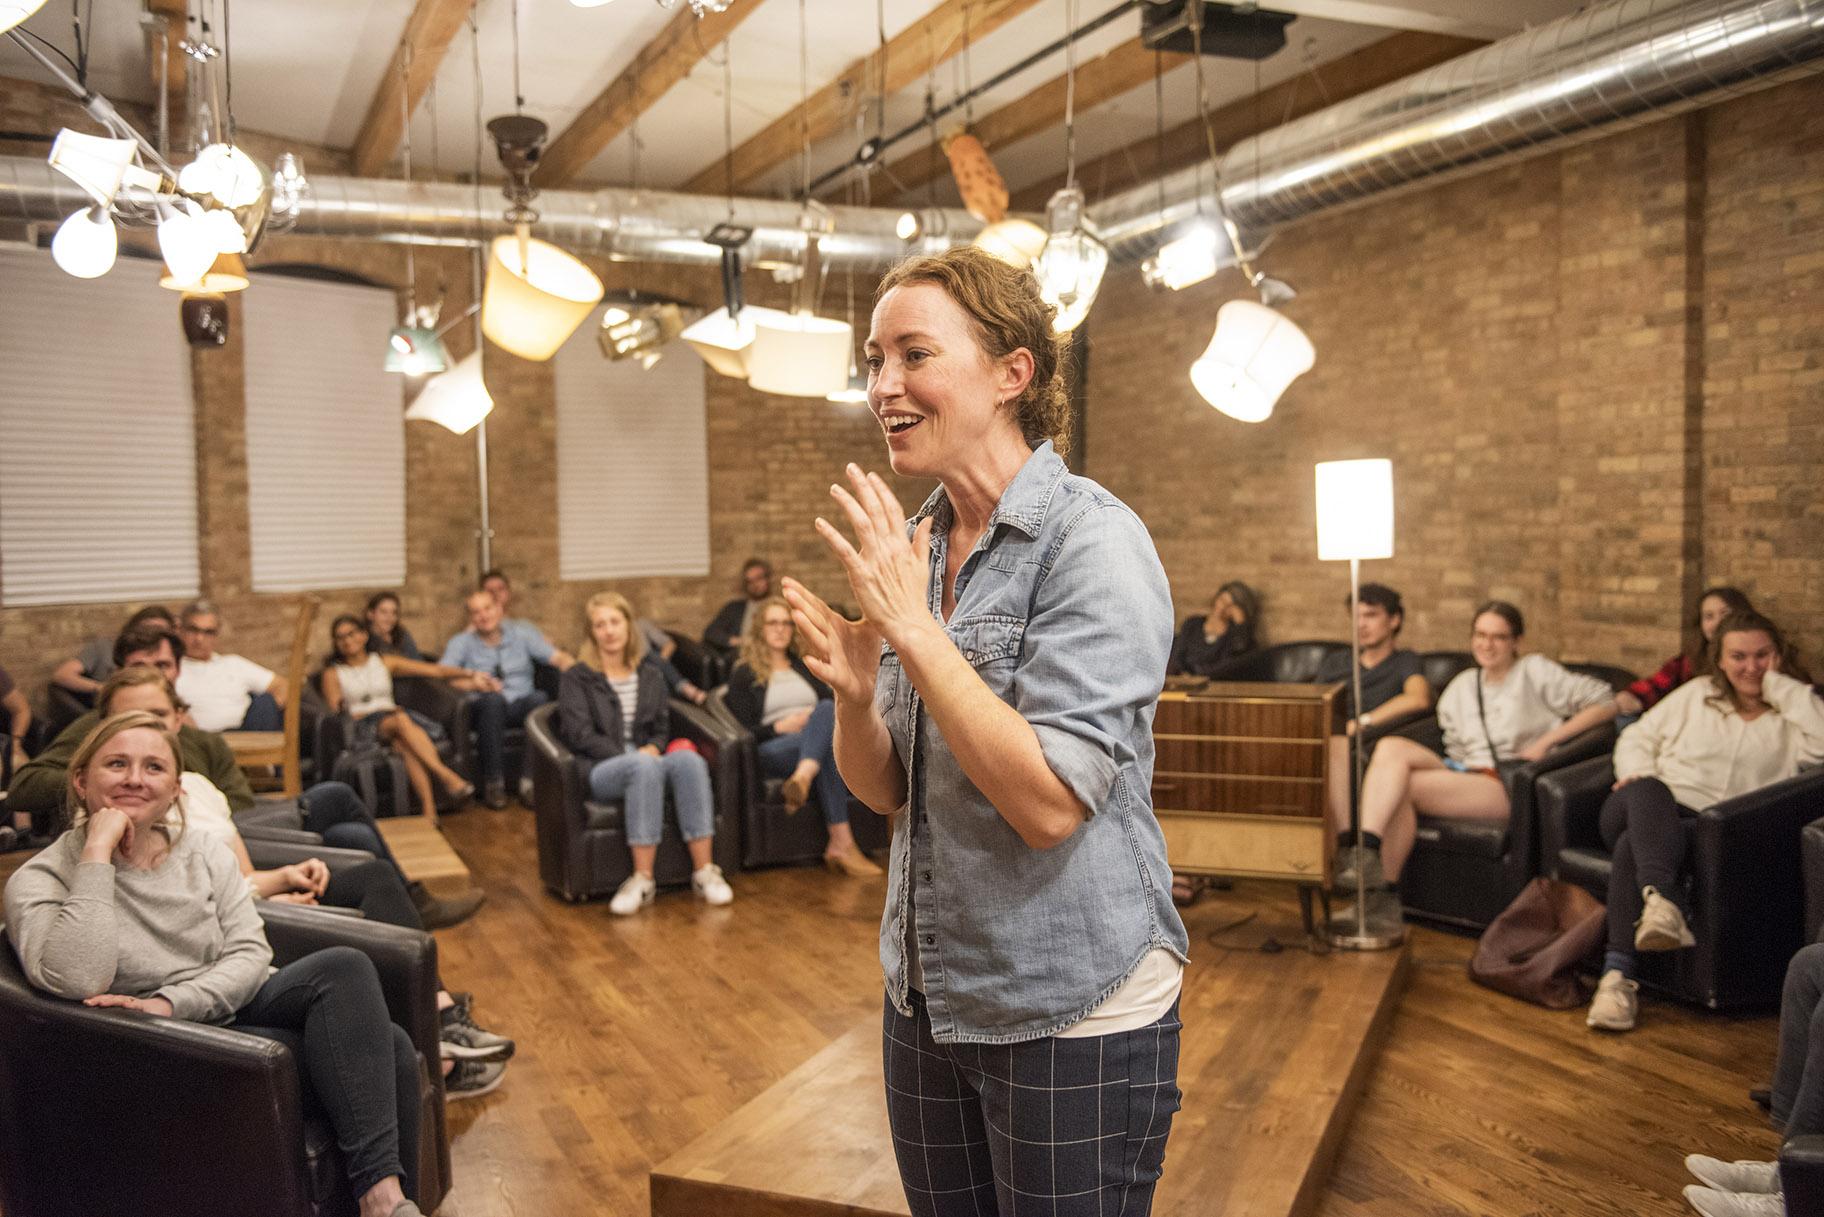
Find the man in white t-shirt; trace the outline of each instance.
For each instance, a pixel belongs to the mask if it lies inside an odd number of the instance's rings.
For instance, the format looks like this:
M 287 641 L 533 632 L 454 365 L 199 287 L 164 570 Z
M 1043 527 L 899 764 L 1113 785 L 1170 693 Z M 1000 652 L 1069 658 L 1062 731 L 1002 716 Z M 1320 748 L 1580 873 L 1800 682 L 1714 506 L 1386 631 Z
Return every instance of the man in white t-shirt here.
M 202 730 L 216 732 L 236 730 L 275 731 L 283 729 L 282 705 L 289 694 L 286 679 L 242 656 L 217 652 L 223 622 L 218 607 L 209 600 L 197 600 L 185 606 L 180 615 L 179 630 L 186 648 L 177 681 L 178 694 L 190 705 L 191 720 Z

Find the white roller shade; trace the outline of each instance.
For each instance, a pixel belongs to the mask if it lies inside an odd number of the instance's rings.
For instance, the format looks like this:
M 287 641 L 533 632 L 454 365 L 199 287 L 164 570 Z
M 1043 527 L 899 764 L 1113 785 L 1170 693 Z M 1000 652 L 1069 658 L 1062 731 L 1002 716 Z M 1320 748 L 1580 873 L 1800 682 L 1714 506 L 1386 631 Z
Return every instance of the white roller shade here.
M 400 584 L 405 575 L 405 505 L 403 377 L 383 369 L 388 334 L 395 323 L 396 297 L 388 290 L 256 274 L 243 300 L 249 519 L 253 589 L 264 592 Z
M 189 349 L 181 332 L 178 295 L 157 287 L 158 264 L 124 257 L 106 277 L 81 281 L 60 271 L 47 252 L 0 251 L 0 602 L 9 607 L 67 603 L 186 599 L 199 591 L 195 435 Z
M 632 360 L 608 361 L 600 355 L 596 337 L 599 309 L 554 357 L 557 420 L 558 514 L 560 579 L 583 580 L 652 576 L 700 576 L 709 572 L 709 545 L 704 365 L 681 341 L 670 344 L 660 362 L 648 371 Z

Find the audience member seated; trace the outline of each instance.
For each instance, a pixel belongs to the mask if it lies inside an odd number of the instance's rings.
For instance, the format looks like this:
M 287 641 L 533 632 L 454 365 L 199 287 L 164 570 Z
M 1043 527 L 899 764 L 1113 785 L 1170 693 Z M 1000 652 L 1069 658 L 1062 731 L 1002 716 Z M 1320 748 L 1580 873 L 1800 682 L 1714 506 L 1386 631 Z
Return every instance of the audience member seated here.
M 1330 739 L 1328 801 L 1340 848 L 1353 844 L 1352 815 L 1353 754 L 1348 739 L 1375 726 L 1430 709 L 1432 695 L 1418 653 L 1396 647 L 1403 624 L 1403 602 L 1399 592 L 1376 582 L 1360 586 L 1354 619 L 1360 655 L 1362 704 L 1358 712 L 1354 706 L 1354 685 L 1349 652 L 1342 652 L 1321 664 L 1316 679 L 1320 683 L 1342 682 L 1346 733 Z
M 1684 650 L 1668 659 L 1657 671 L 1629 685 L 1627 689 L 1615 695 L 1621 716 L 1637 716 L 1654 706 L 1659 700 L 1697 675 L 1706 674 L 1704 666 L 1707 650 L 1718 625 L 1726 615 L 1738 612 L 1754 612 L 1753 607 L 1746 594 L 1731 586 L 1716 586 L 1704 590 L 1700 595 L 1693 620 L 1688 623 Z
M 85 707 L 92 707 L 95 696 L 102 684 L 116 669 L 113 652 L 116 635 L 94 637 L 83 645 L 77 656 L 62 661 L 53 672 L 51 684 L 76 696 Z M 174 630 L 178 624 L 177 617 L 163 605 L 149 605 L 135 611 L 122 628 L 122 633 L 148 621 Z
M 297 1060 L 301 1085 L 325 1114 L 345 1155 L 349 1181 L 363 1217 L 421 1217 L 401 1148 L 418 1146 L 419 1065 L 408 1033 L 391 1023 L 377 973 L 368 957 L 351 948 L 329 948 L 268 973 L 273 956 L 249 890 L 229 850 L 217 837 L 183 831 L 178 741 L 154 715 L 134 711 L 107 719 L 88 732 L 72 758 L 68 779 L 76 811 L 74 826 L 17 871 L 5 886 L 6 928 L 29 982 L 48 993 L 87 1004 L 233 1027 L 286 1045 Z M 121 1169 L 132 1169 L 132 1152 L 122 1147 Z
M 1786 1141 L 1824 1133 L 1824 943 L 1800 948 L 1788 965 L 1783 989 L 1775 1070 L 1769 1096 L 1771 1121 Z M 1684 1189 L 1685 1198 L 1702 1217 L 1787 1217 L 1782 1178 L 1777 1161 L 1726 1161 L 1700 1154 L 1687 1155 L 1684 1165 L 1699 1182 Z
M 367 601 L 364 614 L 368 636 L 367 649 L 378 654 L 395 654 L 411 660 L 423 660 L 424 656 L 409 631 L 402 625 L 400 599 L 394 592 L 378 592 Z
M 24 744 L 25 737 L 31 727 L 33 715 L 28 699 L 16 686 L 4 668 L 0 666 L 0 734 L 9 737 L 12 767 L 22 766 L 27 759 Z
M 703 705 L 707 700 L 707 693 L 689 680 L 670 662 L 677 649 L 677 642 L 665 629 L 649 618 L 640 618 L 635 626 L 645 640 L 648 659 L 657 663 L 670 693 L 682 697 L 696 705 Z
M 366 918 L 419 931 L 426 929 L 397 870 L 376 858 L 332 871 L 320 858 L 307 858 L 272 869 L 256 869 L 232 816 L 226 797 L 204 775 L 185 768 L 180 779 L 182 822 L 173 826 L 217 838 L 229 848 L 256 899 L 359 910 Z M 168 680 L 155 669 L 141 666 L 122 669 L 103 686 L 96 709 L 103 718 L 138 710 L 155 716 L 167 732 L 179 732 L 185 707 Z M 513 1042 L 480 1028 L 469 1015 L 467 1001 L 459 1002 L 439 985 L 438 1001 L 445 1060 L 504 1061 L 513 1052 Z M 499 1070 L 476 1067 L 446 1072 L 446 1091 L 453 1097 L 468 1097 L 492 1089 L 499 1082 Z
M 726 652 L 742 648 L 759 605 L 772 596 L 772 568 L 763 558 L 751 557 L 743 565 L 740 578 L 740 595 L 724 604 L 702 634 L 704 643 Z
M 384 743 L 402 758 L 424 817 L 436 823 L 436 798 L 430 782 L 434 776 L 459 807 L 475 794 L 474 785 L 446 765 L 422 723 L 394 702 L 393 678 L 400 675 L 441 679 L 461 689 L 477 689 L 476 674 L 457 667 L 414 660 L 397 653 L 370 651 L 368 632 L 360 619 L 347 614 L 336 617 L 331 627 L 334 656 L 322 675 L 322 695 L 331 714 L 347 712 L 354 723 L 353 743 L 361 744 Z
M 654 870 L 668 792 L 692 862 L 691 891 L 711 905 L 727 905 L 734 895 L 712 856 L 714 825 L 710 772 L 704 758 L 693 748 L 668 749 L 670 713 L 667 683 L 635 622 L 630 603 L 616 592 L 594 594 L 585 606 L 585 638 L 577 662 L 563 673 L 557 710 L 557 735 L 574 754 L 594 763 L 588 777 L 591 796 L 600 802 L 622 801 L 634 870 L 611 897 L 610 912 L 624 917 L 653 902 L 657 889 Z
M 477 584 L 479 590 L 487 591 L 494 598 L 500 609 L 503 623 L 527 626 L 549 641 L 549 636 L 533 622 L 513 617 L 511 613 L 511 605 L 514 595 L 510 580 L 501 569 L 491 569 L 483 574 Z
M 1683 683 L 1622 733 L 1614 751 L 1615 785 L 1602 807 L 1600 827 L 1612 858 L 1607 897 L 1608 941 L 1601 979 L 1586 1018 L 1589 1027 L 1622 1032 L 1635 1026 L 1638 1008 L 1636 952 L 1677 950 L 1696 944 L 1678 900 L 1691 818 L 1706 807 L 1796 775 L 1801 767 L 1824 761 L 1824 702 L 1808 685 L 1780 671 L 1783 643 L 1775 624 L 1751 610 L 1728 614 L 1714 630 L 1702 668 L 1711 675 Z
M 535 686 L 535 664 L 543 661 L 563 671 L 575 663 L 571 655 L 555 647 L 530 623 L 506 620 L 498 600 L 490 592 L 478 589 L 465 598 L 471 628 L 450 639 L 441 657 L 446 664 L 476 673 L 473 724 L 478 744 L 480 772 L 486 805 L 497 810 L 508 806 L 505 785 L 505 733 L 509 726 L 521 726 L 529 713 L 550 698 Z
M 1507 789 L 1499 768 L 1505 763 L 1538 760 L 1556 745 L 1617 715 L 1612 690 L 1600 680 L 1573 672 L 1541 654 L 1518 654 L 1525 623 L 1519 610 L 1506 602 L 1490 601 L 1477 608 L 1472 621 L 1471 650 L 1477 665 L 1454 678 L 1438 700 L 1438 715 L 1447 755 L 1440 757 L 1423 745 L 1401 736 L 1387 736 L 1377 744 L 1359 795 L 1363 846 L 1357 851 L 1352 833 L 1339 855 L 1335 886 L 1343 894 L 1356 891 L 1358 867 L 1368 902 L 1364 915 L 1378 927 L 1395 929 L 1403 917 L 1394 887 L 1414 843 L 1418 816 L 1505 821 L 1510 812 Z
M 1245 583 L 1232 581 L 1222 585 L 1213 600 L 1208 614 L 1187 617 L 1173 645 L 1168 660 L 1167 675 L 1209 676 L 1221 663 L 1255 650 L 1259 608 L 1259 595 Z
M 204 774 L 223 795 L 237 816 L 256 811 L 259 822 L 317 833 L 327 845 L 369 852 L 397 869 L 396 861 L 379 833 L 371 812 L 349 786 L 336 782 L 322 782 L 307 788 L 297 801 L 269 800 L 258 804 L 225 739 L 185 723 L 177 733 L 185 768 Z M 27 812 L 40 832 L 49 832 L 63 811 L 65 779 L 72 754 L 100 717 L 92 710 L 66 728 L 49 746 L 17 773 L 8 789 L 7 807 Z M 176 686 L 184 651 L 180 636 L 168 628 L 148 623 L 128 629 L 116 642 L 113 655 L 117 668 L 154 667 Z M 412 883 L 407 887 L 424 923 L 433 929 L 455 924 L 472 914 L 483 900 L 479 892 L 454 901 L 435 898 L 421 884 Z
M 797 812 L 815 792 L 829 833 L 824 862 L 833 871 L 860 878 L 884 873 L 858 849 L 848 819 L 849 794 L 833 758 L 834 703 L 830 689 L 810 672 L 799 653 L 791 610 L 782 597 L 766 597 L 751 620 L 726 690 L 727 709 L 756 740 L 758 765 L 764 778 L 785 778 L 781 793 L 788 811 Z
M 191 721 L 206 731 L 277 731 L 283 729 L 282 707 L 289 692 L 285 678 L 239 655 L 217 652 L 217 642 L 222 630 L 222 615 L 210 600 L 197 600 L 185 606 L 180 615 L 179 628 L 185 647 L 183 664 L 177 684 L 179 695 L 191 705 Z

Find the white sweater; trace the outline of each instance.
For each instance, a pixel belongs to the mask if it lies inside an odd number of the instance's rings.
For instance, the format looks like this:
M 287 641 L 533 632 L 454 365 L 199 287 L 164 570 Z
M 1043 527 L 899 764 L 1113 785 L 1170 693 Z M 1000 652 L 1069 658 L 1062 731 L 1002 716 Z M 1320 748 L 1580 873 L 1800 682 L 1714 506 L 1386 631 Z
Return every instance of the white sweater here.
M 1603 681 L 1571 671 L 1539 653 L 1521 655 L 1499 683 L 1482 683 L 1482 696 L 1486 710 L 1487 732 L 1477 702 L 1477 682 L 1482 670 L 1474 666 L 1456 675 L 1441 695 L 1437 709 L 1448 758 L 1473 768 L 1494 768 L 1496 760 L 1512 760 L 1522 748 L 1582 710 L 1613 699 L 1613 691 Z M 1492 736 L 1496 754 L 1490 755 L 1489 740 Z
M 1747 723 L 1726 698 L 1716 698 L 1713 682 L 1707 677 L 1694 678 L 1673 691 L 1622 733 L 1613 754 L 1616 777 L 1657 777 L 1668 786 L 1679 804 L 1695 811 L 1794 775 L 1803 767 L 1824 762 L 1824 703 L 1806 684 L 1778 672 L 1769 672 L 1763 680 L 1763 697 L 1771 709 Z

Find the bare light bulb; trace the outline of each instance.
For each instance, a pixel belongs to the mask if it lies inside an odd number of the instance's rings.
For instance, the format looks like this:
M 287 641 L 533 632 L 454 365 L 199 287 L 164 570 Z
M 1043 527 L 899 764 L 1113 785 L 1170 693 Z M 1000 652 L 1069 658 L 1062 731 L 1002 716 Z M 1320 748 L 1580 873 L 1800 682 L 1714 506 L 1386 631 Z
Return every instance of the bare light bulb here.
M 75 212 L 64 221 L 53 238 L 51 249 L 56 264 L 67 273 L 77 278 L 92 279 L 107 273 L 115 263 L 118 249 L 118 239 L 115 225 L 104 208 L 93 206 Z

